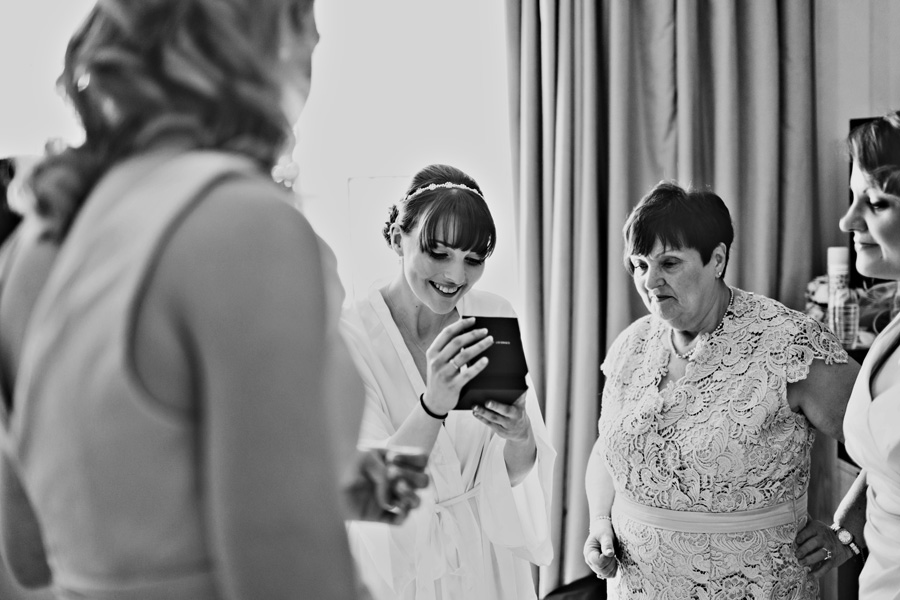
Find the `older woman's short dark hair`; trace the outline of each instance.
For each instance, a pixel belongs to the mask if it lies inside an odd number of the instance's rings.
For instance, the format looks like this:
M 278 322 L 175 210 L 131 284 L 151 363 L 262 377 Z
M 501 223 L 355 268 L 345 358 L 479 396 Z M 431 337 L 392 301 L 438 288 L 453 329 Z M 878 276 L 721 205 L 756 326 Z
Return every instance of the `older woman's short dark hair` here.
M 867 174 L 882 191 L 895 195 L 900 195 L 900 111 L 895 111 L 867 122 L 853 129 L 848 137 L 847 142 L 852 159 L 861 171 Z
M 673 182 L 661 182 L 646 194 L 628 216 L 623 231 L 625 242 L 624 261 L 626 269 L 633 274 L 634 268 L 629 257 L 633 255 L 650 255 L 658 239 L 667 249 L 697 249 L 704 264 L 708 263 L 714 249 L 722 242 L 726 247 L 726 268 L 735 233 L 728 208 L 719 196 L 708 190 L 685 189 Z

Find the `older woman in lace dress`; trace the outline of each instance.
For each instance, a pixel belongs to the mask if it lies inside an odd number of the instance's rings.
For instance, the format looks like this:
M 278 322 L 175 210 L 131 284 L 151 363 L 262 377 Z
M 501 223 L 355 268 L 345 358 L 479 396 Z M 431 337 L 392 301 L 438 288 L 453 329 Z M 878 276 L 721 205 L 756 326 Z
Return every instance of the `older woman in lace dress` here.
M 833 564 L 832 551 L 824 547 L 798 561 L 794 539 L 807 520 L 807 489 L 814 428 L 840 440 L 842 416 L 858 369 L 834 336 L 819 323 L 769 298 L 728 286 L 724 280 L 734 233 L 728 208 L 713 192 L 685 190 L 672 183 L 660 183 L 643 198 L 624 226 L 626 266 L 650 314 L 636 321 L 616 338 L 601 368 L 606 377 L 598 437 L 585 476 L 592 523 L 585 547 L 585 561 L 599 577 L 609 578 L 610 598 L 787 598 L 810 599 L 817 597 L 815 575 Z

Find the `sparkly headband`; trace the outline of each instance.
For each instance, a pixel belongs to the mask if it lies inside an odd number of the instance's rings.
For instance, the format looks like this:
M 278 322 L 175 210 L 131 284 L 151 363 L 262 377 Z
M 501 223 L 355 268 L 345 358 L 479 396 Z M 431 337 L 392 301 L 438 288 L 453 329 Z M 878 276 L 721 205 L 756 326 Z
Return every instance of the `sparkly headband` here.
M 405 202 L 427 191 L 432 191 L 439 188 L 458 189 L 466 190 L 477 195 L 484 200 L 483 195 L 478 191 L 465 185 L 451 182 L 444 182 L 446 183 L 437 184 L 433 183 L 415 190 L 404 198 Z

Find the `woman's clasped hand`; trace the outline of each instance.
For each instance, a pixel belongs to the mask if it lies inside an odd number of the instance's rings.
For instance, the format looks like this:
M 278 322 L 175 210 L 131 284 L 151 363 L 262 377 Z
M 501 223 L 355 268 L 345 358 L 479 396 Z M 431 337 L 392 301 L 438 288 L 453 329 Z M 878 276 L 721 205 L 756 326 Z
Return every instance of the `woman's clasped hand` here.
M 396 524 L 401 524 L 407 517 L 409 512 L 420 505 L 419 490 L 428 486 L 429 478 L 426 472 L 427 462 L 427 454 L 416 448 L 371 448 L 360 451 L 358 456 L 360 477 L 356 472 L 344 483 L 342 490 L 346 501 L 350 506 L 348 513 L 358 520 Z
M 587 564 L 597 576 L 604 579 L 614 577 L 617 573 L 618 564 L 615 552 L 615 536 L 613 531 L 611 519 L 607 517 L 598 517 L 591 522 L 589 535 L 584 546 L 584 557 Z

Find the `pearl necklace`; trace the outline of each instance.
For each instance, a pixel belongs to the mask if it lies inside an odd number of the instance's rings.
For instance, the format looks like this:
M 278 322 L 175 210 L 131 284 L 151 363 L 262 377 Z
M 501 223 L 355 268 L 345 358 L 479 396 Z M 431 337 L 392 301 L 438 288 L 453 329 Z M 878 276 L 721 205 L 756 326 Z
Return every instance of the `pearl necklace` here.
M 670 328 L 669 343 L 671 352 L 678 358 L 689 362 L 693 360 L 700 347 L 700 339 L 690 350 L 683 354 L 679 353 L 675 348 L 674 337 L 675 329 Z M 725 317 L 730 310 L 733 302 L 734 294 L 733 288 L 729 288 L 730 296 L 726 310 L 717 326 L 709 335 L 709 338 L 717 334 L 722 328 L 724 323 Z

